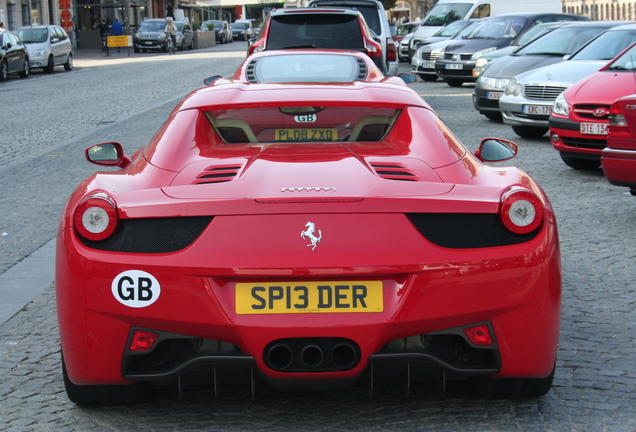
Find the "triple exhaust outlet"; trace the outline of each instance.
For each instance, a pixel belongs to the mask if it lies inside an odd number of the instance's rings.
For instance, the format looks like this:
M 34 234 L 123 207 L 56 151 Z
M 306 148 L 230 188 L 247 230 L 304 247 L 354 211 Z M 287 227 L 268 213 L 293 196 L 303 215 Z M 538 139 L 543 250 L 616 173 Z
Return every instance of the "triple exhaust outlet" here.
M 267 366 L 276 371 L 289 372 L 316 372 L 341 371 L 350 369 L 357 365 L 360 357 L 359 348 L 353 341 L 341 338 L 298 338 L 294 339 L 284 339 L 272 342 L 265 348 L 264 359 Z

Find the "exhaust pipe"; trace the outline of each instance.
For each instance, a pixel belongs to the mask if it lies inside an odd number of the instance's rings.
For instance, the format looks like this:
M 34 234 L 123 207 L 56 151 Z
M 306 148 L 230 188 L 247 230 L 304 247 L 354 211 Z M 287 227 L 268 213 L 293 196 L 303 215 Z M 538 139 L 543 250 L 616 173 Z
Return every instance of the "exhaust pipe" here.
M 322 349 L 316 345 L 308 345 L 303 347 L 301 351 L 300 356 L 302 362 L 306 367 L 315 368 L 321 365 L 323 361 L 324 357 Z
M 333 363 L 338 367 L 344 369 L 348 369 L 354 366 L 357 360 L 357 354 L 355 348 L 351 344 L 347 343 L 339 343 L 332 348 L 331 355 Z
M 282 370 L 286 369 L 292 365 L 293 359 L 293 353 L 291 347 L 286 344 L 280 343 L 276 344 L 269 348 L 266 355 L 267 361 L 272 368 L 276 370 Z

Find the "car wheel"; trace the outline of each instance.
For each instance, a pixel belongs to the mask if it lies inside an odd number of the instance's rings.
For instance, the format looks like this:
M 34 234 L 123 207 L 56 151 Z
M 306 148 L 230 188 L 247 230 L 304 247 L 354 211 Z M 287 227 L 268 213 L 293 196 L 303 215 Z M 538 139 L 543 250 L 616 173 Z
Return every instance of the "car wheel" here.
M 452 79 L 445 79 L 445 80 L 447 84 L 448 85 L 452 87 L 460 87 L 462 86 L 464 82 L 462 80 Z
M 418 74 L 420 78 L 424 81 L 429 82 L 433 82 L 437 80 L 438 79 L 437 75 L 423 74 Z
M 28 78 L 30 73 L 29 61 L 27 57 L 24 61 L 23 68 L 19 75 L 23 78 Z
M 523 126 L 512 126 L 513 131 L 518 135 L 523 138 L 541 138 L 548 131 L 547 127 Z
M 8 64 L 6 60 L 4 62 L 3 60 L 0 66 L 0 81 L 5 81 L 8 77 Z
M 601 162 L 597 160 L 580 158 L 565 155 L 560 151 L 560 156 L 564 163 L 571 168 L 578 170 L 593 170 L 598 168 L 601 164 Z
M 141 403 L 146 401 L 150 398 L 149 386 L 144 384 L 138 383 L 130 385 L 77 385 L 71 382 L 68 376 L 63 357 L 62 364 L 63 379 L 66 392 L 69 399 L 76 404 L 82 406 L 109 405 L 132 405 Z
M 72 53 L 69 53 L 67 61 L 63 66 L 66 71 L 71 71 L 73 68 L 73 57 Z
M 502 114 L 499 112 L 488 112 L 482 114 L 489 119 L 489 120 L 497 122 L 502 122 Z
M 47 66 L 44 68 L 44 72 L 47 73 L 52 73 L 54 69 L 54 60 L 52 55 L 50 55 L 48 59 Z
M 466 382 L 471 393 L 476 396 L 483 399 L 503 399 L 526 398 L 535 398 L 545 395 L 550 389 L 554 380 L 555 367 L 547 378 L 493 378 L 484 376 L 472 377 Z
M 135 46 L 134 45 L 133 50 L 135 53 L 139 53 L 140 51 L 139 47 Z

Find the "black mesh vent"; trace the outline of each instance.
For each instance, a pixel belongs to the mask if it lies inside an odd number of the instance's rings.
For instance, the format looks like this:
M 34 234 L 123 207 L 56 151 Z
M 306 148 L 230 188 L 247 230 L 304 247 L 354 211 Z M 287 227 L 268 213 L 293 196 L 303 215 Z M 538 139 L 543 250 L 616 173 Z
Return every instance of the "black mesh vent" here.
M 255 75 L 255 68 L 258 61 L 254 60 L 249 63 L 249 64 L 246 69 L 246 78 L 249 83 L 256 83 L 258 82 Z
M 599 136 L 602 138 L 600 139 L 580 138 L 576 137 L 566 137 L 560 136 L 564 144 L 570 147 L 583 148 L 594 149 L 601 150 L 607 146 L 607 139 L 603 136 Z
M 368 70 L 366 64 L 362 59 L 358 58 L 356 58 L 358 63 L 358 71 L 359 69 L 358 75 L 356 79 L 358 81 L 363 81 L 367 78 Z
M 219 358 L 225 356 L 246 356 L 237 346 L 230 343 L 206 339 L 194 338 L 177 338 L 163 340 L 150 352 L 142 354 L 131 354 L 126 355 L 125 360 L 124 375 L 165 374 L 190 361 L 207 356 L 213 356 Z
M 419 181 L 419 178 L 415 174 L 411 172 L 409 168 L 404 165 L 400 164 L 392 163 L 371 163 L 371 165 L 379 176 L 385 179 L 393 180 L 408 181 Z
M 498 351 L 492 348 L 482 349 L 471 347 L 461 336 L 449 334 L 447 335 L 442 334 L 434 335 L 422 334 L 392 341 L 383 346 L 377 354 L 420 353 L 429 355 L 458 368 L 477 367 L 498 369 Z
M 95 249 L 114 252 L 137 253 L 166 253 L 178 251 L 190 245 L 201 233 L 212 220 L 211 216 L 198 217 L 152 218 L 128 219 L 121 219 L 115 234 L 106 240 L 98 242 L 87 240 L 78 235 L 80 241 L 87 247 Z
M 532 240 L 536 236 L 537 231 L 524 235 L 513 234 L 503 226 L 497 214 L 458 214 L 415 213 L 406 215 L 423 236 L 429 241 L 441 247 L 462 249 L 494 247 L 518 244 Z

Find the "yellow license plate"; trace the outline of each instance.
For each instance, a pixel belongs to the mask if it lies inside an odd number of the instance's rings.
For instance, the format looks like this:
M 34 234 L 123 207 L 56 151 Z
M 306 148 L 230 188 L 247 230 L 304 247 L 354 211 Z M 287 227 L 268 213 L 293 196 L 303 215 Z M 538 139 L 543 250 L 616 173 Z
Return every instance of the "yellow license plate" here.
M 302 282 L 242 283 L 237 283 L 235 288 L 236 298 L 236 314 L 274 314 L 297 313 L 329 313 L 352 312 L 383 312 L 383 287 L 381 281 L 336 281 L 334 282 Z
M 275 141 L 335 141 L 338 137 L 337 129 L 333 128 L 291 128 L 287 129 L 275 129 Z

